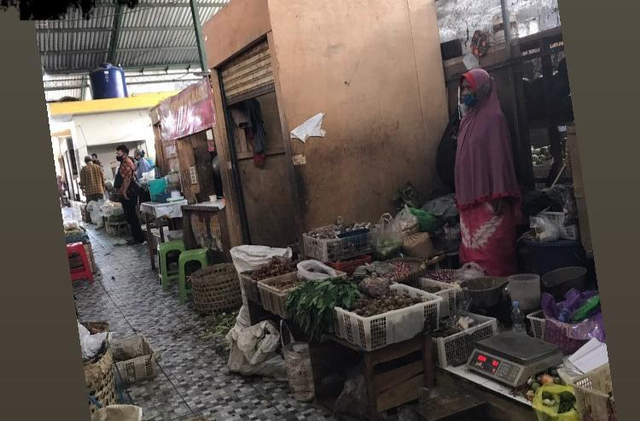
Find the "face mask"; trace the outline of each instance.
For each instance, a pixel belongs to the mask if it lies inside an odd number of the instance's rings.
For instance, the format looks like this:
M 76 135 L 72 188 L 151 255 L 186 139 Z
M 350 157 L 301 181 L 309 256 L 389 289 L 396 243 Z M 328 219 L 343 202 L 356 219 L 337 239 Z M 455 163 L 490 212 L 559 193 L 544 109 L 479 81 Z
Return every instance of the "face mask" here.
M 122 162 L 124 157 L 122 156 L 116 156 L 116 160 L 119 162 Z
M 477 104 L 477 100 L 474 94 L 467 94 L 462 97 L 463 101 L 463 104 L 467 106 L 468 107 L 472 107 Z
M 459 103 L 460 114 L 461 112 L 462 116 L 466 115 L 468 112 L 469 108 L 466 104 L 462 103 L 460 105 Z

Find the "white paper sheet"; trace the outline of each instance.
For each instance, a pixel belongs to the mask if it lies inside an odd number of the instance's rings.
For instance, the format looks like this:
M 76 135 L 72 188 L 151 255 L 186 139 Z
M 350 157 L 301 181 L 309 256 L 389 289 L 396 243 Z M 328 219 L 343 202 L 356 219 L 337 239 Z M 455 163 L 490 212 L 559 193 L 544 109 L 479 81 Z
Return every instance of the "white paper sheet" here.
M 596 338 L 591 340 L 575 353 L 567 359 L 573 366 L 584 374 L 589 372 L 609 362 L 607 345 L 598 341 Z
M 296 138 L 300 140 L 304 143 L 311 137 L 324 137 L 327 133 L 321 128 L 324 116 L 324 113 L 320 113 L 312 117 L 302 124 L 294 129 L 290 134 L 292 138 Z

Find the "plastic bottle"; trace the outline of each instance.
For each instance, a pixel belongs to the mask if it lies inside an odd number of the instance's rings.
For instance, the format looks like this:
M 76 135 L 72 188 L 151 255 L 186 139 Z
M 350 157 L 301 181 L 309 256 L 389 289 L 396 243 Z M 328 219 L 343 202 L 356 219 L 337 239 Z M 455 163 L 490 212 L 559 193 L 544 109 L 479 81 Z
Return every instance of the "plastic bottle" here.
M 511 315 L 513 326 L 512 324 L 513 333 L 526 334 L 526 330 L 524 320 L 524 315 L 521 310 L 519 306 L 519 301 L 513 301 L 512 306 L 513 306 L 512 311 L 512 315 Z

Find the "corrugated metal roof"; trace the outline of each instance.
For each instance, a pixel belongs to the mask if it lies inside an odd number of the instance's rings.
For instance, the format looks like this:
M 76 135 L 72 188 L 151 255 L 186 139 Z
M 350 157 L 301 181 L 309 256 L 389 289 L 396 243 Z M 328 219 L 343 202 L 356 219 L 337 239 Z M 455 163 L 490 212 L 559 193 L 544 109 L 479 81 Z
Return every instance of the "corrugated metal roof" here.
M 132 9 L 125 6 L 121 8 L 122 20 L 118 35 L 113 64 L 120 65 L 127 69 L 147 69 L 156 67 L 185 69 L 199 67 L 196 40 L 192 19 L 189 0 L 140 0 L 138 6 Z M 83 19 L 79 10 L 71 9 L 63 19 L 56 21 L 36 22 L 38 44 L 42 57 L 43 70 L 47 74 L 60 74 L 87 73 L 107 60 L 115 27 L 116 4 L 114 0 L 98 0 L 91 18 L 87 20 Z M 203 24 L 231 0 L 198 0 L 200 19 Z

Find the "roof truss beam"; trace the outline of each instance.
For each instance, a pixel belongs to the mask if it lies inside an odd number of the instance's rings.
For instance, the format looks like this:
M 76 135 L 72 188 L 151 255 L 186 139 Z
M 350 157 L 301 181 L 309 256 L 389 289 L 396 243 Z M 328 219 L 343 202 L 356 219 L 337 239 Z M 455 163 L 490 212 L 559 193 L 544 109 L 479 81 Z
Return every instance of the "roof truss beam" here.
M 40 28 L 36 29 L 36 33 L 84 33 L 107 32 L 114 32 L 114 27 L 105 27 L 103 28 Z M 186 26 L 164 27 L 160 26 L 152 27 L 124 27 L 120 26 L 120 32 L 168 32 L 189 31 L 193 31 L 193 26 Z
M 160 50 L 181 51 L 192 51 L 197 52 L 197 47 L 191 46 L 181 46 L 167 47 L 163 46 L 161 47 L 137 48 L 119 49 L 118 52 L 125 53 L 142 53 Z M 106 49 L 97 49 L 95 50 L 73 50 L 51 51 L 46 51 L 41 54 L 46 56 L 59 55 L 88 54 L 102 54 L 110 52 Z M 164 69 L 166 66 L 159 68 Z

